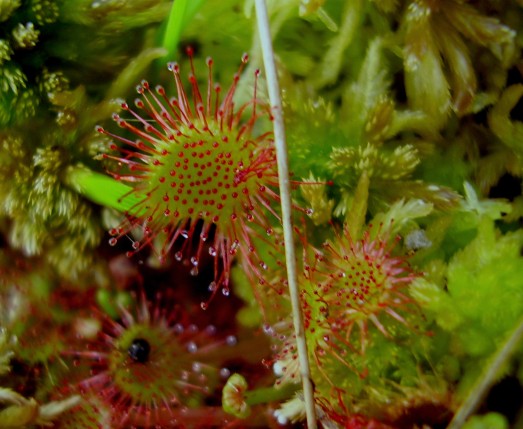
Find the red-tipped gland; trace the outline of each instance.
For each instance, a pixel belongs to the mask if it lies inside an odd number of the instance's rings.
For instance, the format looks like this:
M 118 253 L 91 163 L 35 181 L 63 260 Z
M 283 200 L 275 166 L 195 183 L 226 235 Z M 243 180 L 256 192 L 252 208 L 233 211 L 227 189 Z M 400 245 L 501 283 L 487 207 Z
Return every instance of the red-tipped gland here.
M 201 328 L 187 321 L 188 317 L 179 307 L 171 305 L 159 308 L 160 296 L 153 302 L 147 302 L 142 294 L 133 310 L 122 309 L 118 321 L 100 314 L 102 328 L 95 338 L 88 339 L 84 350 L 64 352 L 65 357 L 72 356 L 76 366 L 82 361 L 91 365 L 90 374 L 81 381 L 73 381 L 82 393 L 95 396 L 108 407 L 111 413 L 111 427 L 135 427 L 154 428 L 171 426 L 174 416 L 181 417 L 180 423 L 187 421 L 190 428 L 195 417 L 185 420 L 183 411 L 197 403 L 202 403 L 205 396 L 212 397 L 218 393 L 230 371 L 220 365 L 226 360 L 223 356 L 227 349 L 233 350 L 237 343 L 236 337 L 229 335 L 219 335 L 214 325 Z M 215 418 L 212 427 L 224 427 L 224 420 Z
M 413 308 L 412 300 L 408 297 L 406 289 L 417 276 L 404 257 L 393 255 L 395 240 L 390 240 L 388 233 L 381 235 L 381 228 L 374 238 L 368 230 L 359 241 L 354 241 L 346 231 L 331 242 L 324 243 L 322 252 L 314 250 L 314 256 L 306 258 L 304 262 L 304 288 L 301 295 L 304 312 L 304 322 L 309 332 L 314 329 L 314 334 L 310 333 L 309 337 L 322 350 L 329 349 L 322 345 L 325 336 L 329 336 L 329 342 L 338 352 L 342 349 L 364 353 L 367 345 L 369 330 L 374 329 L 388 338 L 393 335 L 386 326 L 399 324 L 409 329 L 407 315 L 411 313 Z
M 158 85 L 153 91 L 147 81 L 142 81 L 137 90 L 141 96 L 135 103 L 140 113 L 125 105 L 131 118 L 127 121 L 114 117 L 119 126 L 138 137 L 140 144 L 118 135 L 104 132 L 124 144 L 119 150 L 122 155 L 109 157 L 117 162 L 115 171 L 109 171 L 114 178 L 132 183 L 135 187 L 131 193 L 141 201 L 134 206 L 115 239 L 128 235 L 136 228 L 142 231 L 143 238 L 137 250 L 151 244 L 158 251 L 160 260 L 165 260 L 172 250 L 176 260 L 201 260 L 205 246 L 213 247 L 215 292 L 221 288 L 226 292 L 234 255 L 240 254 L 247 273 L 261 278 L 264 264 L 257 254 L 253 241 L 256 237 L 267 242 L 267 231 L 273 231 L 265 213 L 278 216 L 267 201 L 267 196 L 277 199 L 277 193 L 269 190 L 277 188 L 276 157 L 271 133 L 253 134 L 259 116 L 270 115 L 268 106 L 261 105 L 254 90 L 253 99 L 236 109 L 233 101 L 240 74 L 249 56 L 244 55 L 239 70 L 227 92 L 221 97 L 221 88 L 212 81 L 212 60 L 208 59 L 209 76 L 206 91 L 201 91 L 196 78 L 192 58 L 193 52 L 188 50 L 191 68 L 189 77 L 190 95 L 185 91 L 180 76 L 180 69 L 178 63 L 169 63 L 168 68 L 173 74 L 177 96 L 169 99 L 164 88 Z M 201 240 L 202 231 L 209 239 Z M 146 226 L 151 233 L 143 234 Z M 192 240 L 199 235 L 200 240 Z
M 330 417 L 339 412 L 347 414 L 351 408 L 355 392 L 351 391 L 353 380 L 365 380 L 373 369 L 372 364 L 378 359 L 376 355 L 383 346 L 414 333 L 415 329 L 411 322 L 417 315 L 416 307 L 408 295 L 408 287 L 417 276 L 404 257 L 394 255 L 396 241 L 380 227 L 377 232 L 369 228 L 358 241 L 352 239 L 347 231 L 324 244 L 321 249 L 314 249 L 303 239 L 304 255 L 300 297 L 303 315 L 305 334 L 311 360 L 311 375 L 315 385 L 315 399 Z M 279 332 L 278 340 L 283 343 L 275 358 L 275 371 L 279 377 L 277 384 L 292 382 L 299 375 L 299 367 L 296 363 L 296 341 L 289 326 L 275 325 Z M 383 356 L 386 362 L 389 356 Z

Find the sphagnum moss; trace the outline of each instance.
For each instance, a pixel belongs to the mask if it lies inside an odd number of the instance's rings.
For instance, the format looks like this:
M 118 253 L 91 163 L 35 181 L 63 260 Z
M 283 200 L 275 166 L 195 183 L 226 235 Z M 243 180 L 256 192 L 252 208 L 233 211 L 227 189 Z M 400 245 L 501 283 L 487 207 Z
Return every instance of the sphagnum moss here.
M 302 195 L 316 210 L 302 243 L 311 243 L 330 260 L 314 261 L 314 276 L 301 275 L 301 289 L 312 293 L 302 300 L 307 312 L 309 345 L 323 344 L 325 351 L 312 347 L 314 390 L 318 424 L 330 428 L 378 428 L 445 427 L 455 412 L 460 425 L 470 412 L 471 385 L 485 393 L 494 373 L 505 380 L 497 386 L 497 397 L 507 384 L 521 385 L 521 356 L 516 352 L 509 366 L 503 343 L 520 316 L 521 178 L 521 59 L 523 10 L 521 1 L 402 0 L 398 1 L 269 1 L 270 34 L 283 93 L 292 179 L 314 178 L 333 186 L 313 185 Z M 131 81 L 145 77 L 165 84 L 160 67 L 147 71 L 145 65 L 166 51 L 190 71 L 182 47 L 194 45 L 196 70 L 209 54 L 216 60 L 211 74 L 224 82 L 236 69 L 241 52 L 248 50 L 251 60 L 235 91 L 238 100 L 250 100 L 228 141 L 239 135 L 242 124 L 256 141 L 270 125 L 266 107 L 256 103 L 258 118 L 248 131 L 253 105 L 252 82 L 265 82 L 253 72 L 263 64 L 253 22 L 253 2 L 229 0 L 210 2 L 143 0 L 133 2 L 107 1 L 0 0 L 0 214 L 1 241 L 0 292 L 1 426 L 16 427 L 52 422 L 55 427 L 109 427 L 111 408 L 91 389 L 82 394 L 82 404 L 67 401 L 74 392 L 59 389 L 64 379 L 87 380 L 100 369 L 96 362 L 56 355 L 62 349 L 81 351 L 77 334 L 99 351 L 93 330 L 107 315 L 85 318 L 84 307 L 96 302 L 114 317 L 106 325 L 124 326 L 119 298 L 142 286 L 171 294 L 196 318 L 217 322 L 226 321 L 227 329 L 251 337 L 251 343 L 227 363 L 237 373 L 222 396 L 226 411 L 246 416 L 242 421 L 219 408 L 220 391 L 193 407 L 156 407 L 157 414 L 132 413 L 133 425 L 188 426 L 268 426 L 304 420 L 306 400 L 297 382 L 300 376 L 292 333 L 280 243 L 278 217 L 270 213 L 274 196 L 265 190 L 265 204 L 256 199 L 256 211 L 235 211 L 244 223 L 191 217 L 191 224 L 182 225 L 169 256 L 181 251 L 186 264 L 152 265 L 145 250 L 115 269 L 112 262 L 125 246 L 109 247 L 101 223 L 103 209 L 81 198 L 86 194 L 95 202 L 141 219 L 135 231 L 144 230 L 146 203 L 138 182 L 115 181 L 93 157 L 108 150 L 111 136 L 93 132 L 94 123 L 106 126 L 112 98 L 126 96 Z M 378 243 L 369 254 L 401 259 L 406 279 L 382 295 L 366 295 L 369 311 L 347 296 L 343 280 L 335 276 L 343 264 L 341 254 L 354 260 L 362 230 Z M 171 171 L 151 162 L 169 157 L 152 153 L 155 146 L 142 139 L 147 150 L 121 142 L 110 154 L 127 165 L 107 160 L 103 165 L 113 173 L 144 179 L 144 171 L 131 171 L 131 160 L 149 171 L 159 190 Z M 218 292 L 214 262 L 218 261 L 218 281 L 226 262 L 209 254 L 219 230 L 235 226 L 237 236 L 253 243 L 255 253 L 246 245 L 230 258 L 230 297 L 216 296 L 202 314 L 199 301 L 208 299 L 210 286 Z M 142 109 L 132 107 L 120 117 L 144 134 L 164 120 L 156 96 L 173 118 L 183 112 L 143 85 Z M 517 405 L 504 416 L 492 413 L 466 421 L 465 429 L 521 427 L 521 412 Z M 135 365 L 147 365 L 153 358 L 145 333 L 127 344 L 123 354 Z M 209 140 L 193 94 L 187 96 L 195 127 L 180 131 Z M 253 352 L 267 361 L 283 356 L 273 367 L 278 376 L 242 358 Z M 188 216 L 188 206 L 164 201 L 157 194 L 158 212 L 178 210 Z M 208 109 L 206 89 L 200 86 L 204 117 L 215 116 L 215 103 Z M 363 270 L 347 270 L 360 283 L 373 282 Z M 198 255 L 198 276 L 190 277 L 191 257 Z M 355 240 L 342 245 L 341 223 Z M 134 143 L 132 132 L 127 128 L 114 133 Z M 61 305 L 48 305 L 47 294 L 60 296 Z M 200 148 L 181 148 L 189 161 Z M 392 218 L 390 236 L 380 233 Z M 250 224 L 246 215 L 264 212 Z M 202 245 L 203 224 L 211 226 Z M 398 304 L 390 315 L 384 302 Z M 272 333 L 272 350 L 262 332 Z M 182 239 L 193 228 L 194 242 Z M 189 201 L 188 182 L 180 193 Z M 163 242 L 159 237 L 154 247 L 161 254 Z M 239 113 L 244 102 L 238 102 L 230 109 Z M 149 135 L 163 149 L 167 142 Z M 105 270 L 104 282 L 92 275 Z M 264 222 L 275 230 L 268 238 Z M 331 334 L 338 323 L 347 329 Z M 128 235 L 144 244 L 143 235 Z M 248 185 L 249 197 L 260 196 Z M 266 318 L 260 316 L 260 303 L 264 304 Z M 167 19 L 166 32 L 157 24 Z

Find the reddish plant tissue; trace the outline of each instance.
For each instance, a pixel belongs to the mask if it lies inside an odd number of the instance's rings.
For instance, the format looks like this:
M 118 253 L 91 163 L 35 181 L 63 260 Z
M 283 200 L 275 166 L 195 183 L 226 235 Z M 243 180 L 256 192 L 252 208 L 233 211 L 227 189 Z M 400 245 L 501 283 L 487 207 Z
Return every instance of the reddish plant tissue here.
M 205 399 L 212 400 L 218 393 L 224 381 L 231 373 L 218 362 L 234 351 L 237 341 L 236 336 L 219 334 L 213 325 L 202 328 L 189 322 L 185 312 L 175 305 L 159 306 L 162 297 L 158 296 L 154 302 L 150 302 L 142 295 L 139 299 L 134 310 L 121 309 L 118 322 L 102 315 L 102 328 L 96 338 L 89 340 L 84 346 L 86 350 L 70 351 L 63 354 L 77 358 L 76 366 L 83 362 L 88 364 L 90 374 L 76 385 L 82 395 L 95 398 L 108 408 L 113 427 L 186 427 L 203 427 L 212 423 L 213 427 L 225 427 L 225 423 L 231 420 L 217 405 L 192 409 L 196 405 L 202 405 Z
M 305 328 L 311 332 L 313 337 L 320 333 L 329 332 L 338 340 L 346 344 L 352 350 L 357 343 L 361 349 L 361 353 L 365 351 L 369 322 L 388 338 L 390 334 L 380 320 L 380 315 L 386 315 L 404 325 L 408 324 L 403 314 L 412 301 L 405 292 L 407 288 L 417 275 L 411 268 L 403 257 L 391 255 L 395 244 L 389 244 L 389 234 L 379 232 L 375 238 L 368 229 L 360 240 L 354 241 L 346 231 L 333 242 L 326 242 L 323 246 L 323 251 L 316 250 L 312 261 L 306 259 L 304 266 L 305 288 L 302 294 Z M 360 336 L 354 334 L 355 328 L 359 328 Z
M 139 202 L 126 213 L 126 220 L 118 227 L 111 230 L 110 244 L 114 245 L 121 238 L 138 229 L 140 239 L 131 239 L 133 250 L 127 253 L 133 255 L 145 246 L 153 244 L 163 262 L 171 252 L 176 260 L 190 262 L 192 274 L 196 276 L 205 251 L 214 259 L 214 279 L 209 288 L 213 295 L 220 289 L 228 295 L 231 264 L 236 254 L 240 254 L 246 270 L 259 278 L 266 265 L 256 254 L 253 237 L 261 237 L 266 240 L 273 233 L 266 214 L 278 215 L 270 205 L 270 201 L 279 199 L 274 190 L 277 186 L 276 156 L 271 132 L 254 133 L 261 116 L 271 120 L 269 109 L 257 99 L 256 83 L 259 72 L 255 71 L 255 85 L 251 100 L 237 108 L 234 99 L 241 73 L 247 60 L 247 55 L 243 56 L 241 65 L 230 87 L 223 97 L 220 85 L 213 83 L 211 58 L 207 60 L 208 80 L 206 90 L 202 93 L 195 76 L 191 50 L 188 50 L 192 68 L 189 80 L 192 97 L 184 90 L 178 63 L 170 63 L 167 68 L 173 73 L 177 96 L 169 99 L 164 88 L 159 85 L 153 90 L 145 80 L 136 88 L 140 96 L 135 102 L 135 109 L 122 102 L 122 109 L 132 117 L 127 121 L 116 114 L 112 117 L 119 126 L 136 136 L 136 140 L 96 127 L 101 132 L 124 144 L 110 146 L 119 154 L 107 154 L 103 156 L 116 162 L 117 169 L 109 172 L 115 179 L 132 183 L 134 187 L 131 193 Z
M 410 321 L 417 308 L 408 295 L 408 287 L 419 274 L 414 271 L 404 256 L 394 254 L 395 240 L 391 239 L 389 230 L 379 227 L 376 232 L 371 226 L 362 233 L 360 240 L 353 239 L 347 230 L 324 243 L 321 249 L 315 249 L 303 238 L 304 253 L 302 274 L 300 279 L 301 291 L 300 295 L 304 321 L 304 327 L 311 367 L 311 377 L 314 383 L 316 403 L 328 418 L 350 428 L 386 428 L 381 423 L 353 413 L 362 411 L 352 407 L 358 389 L 365 389 L 365 381 L 370 371 L 378 371 L 377 367 L 369 368 L 367 354 L 376 352 L 375 344 L 383 342 L 393 342 L 398 335 L 415 330 Z M 273 357 L 273 369 L 278 378 L 276 386 L 296 382 L 300 377 L 295 335 L 292 331 L 290 323 L 286 322 L 275 326 L 271 333 L 281 345 Z M 373 417 L 374 409 L 364 416 Z M 384 366 L 388 365 L 386 356 Z M 380 361 L 374 356 L 374 362 Z

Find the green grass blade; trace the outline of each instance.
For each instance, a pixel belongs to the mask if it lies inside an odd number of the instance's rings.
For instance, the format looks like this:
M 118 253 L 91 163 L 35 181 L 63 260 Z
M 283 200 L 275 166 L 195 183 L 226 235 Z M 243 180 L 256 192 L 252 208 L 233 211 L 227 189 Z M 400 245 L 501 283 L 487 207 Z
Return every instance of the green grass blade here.
M 65 180 L 66 184 L 80 194 L 92 201 L 103 206 L 113 208 L 122 212 L 128 212 L 133 215 L 139 215 L 135 208 L 140 201 L 135 194 L 131 192 L 133 188 L 122 183 L 106 175 L 95 172 L 81 166 L 72 166 L 67 169 Z
M 204 0 L 175 0 L 172 7 L 165 30 L 163 38 L 162 45 L 167 51 L 168 58 L 174 58 L 180 39 L 182 32 L 195 15 L 204 2 Z

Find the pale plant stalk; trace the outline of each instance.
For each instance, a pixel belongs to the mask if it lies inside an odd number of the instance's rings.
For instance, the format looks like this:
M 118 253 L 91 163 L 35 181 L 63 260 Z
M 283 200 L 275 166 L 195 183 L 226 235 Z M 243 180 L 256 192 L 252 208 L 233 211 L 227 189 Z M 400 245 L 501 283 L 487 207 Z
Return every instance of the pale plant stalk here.
M 276 148 L 282 215 L 288 283 L 292 307 L 293 319 L 302 382 L 308 429 L 317 429 L 312 381 L 310 377 L 310 368 L 298 287 L 295 250 L 292 223 L 292 209 L 290 193 L 290 186 L 287 150 L 281 98 L 275 63 L 266 4 L 264 0 L 255 0 L 256 13 L 258 29 L 262 50 L 269 96 L 272 109 L 275 144 Z
M 521 318 L 513 331 L 509 335 L 500 350 L 496 353 L 488 364 L 484 373 L 479 379 L 475 386 L 470 391 L 470 393 L 454 416 L 447 429 L 457 429 L 461 428 L 467 419 L 477 408 L 487 392 L 498 376 L 500 370 L 511 356 L 513 351 L 523 338 L 523 318 Z

